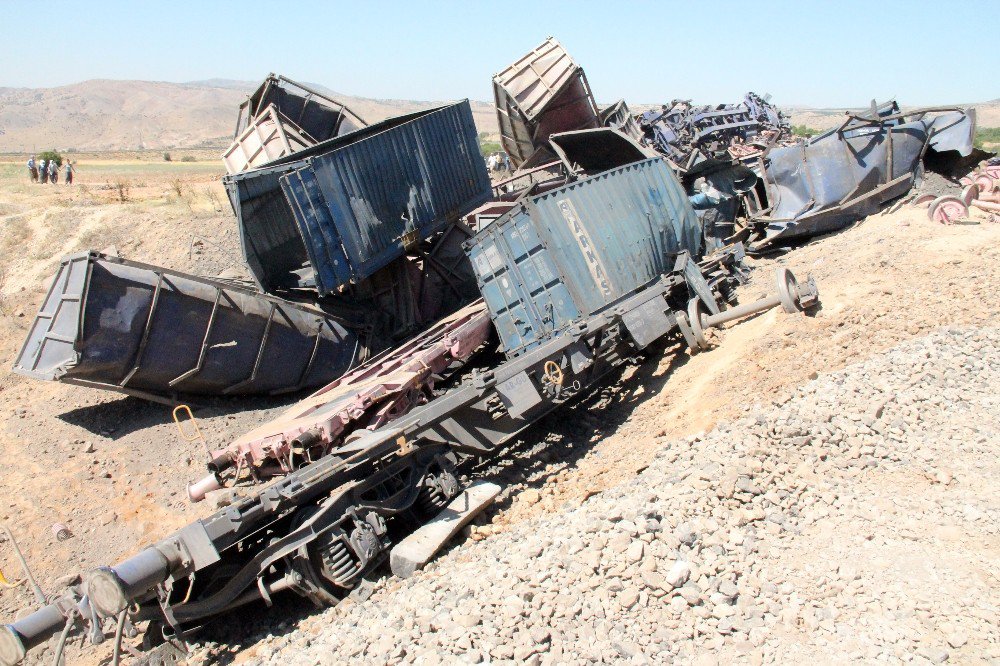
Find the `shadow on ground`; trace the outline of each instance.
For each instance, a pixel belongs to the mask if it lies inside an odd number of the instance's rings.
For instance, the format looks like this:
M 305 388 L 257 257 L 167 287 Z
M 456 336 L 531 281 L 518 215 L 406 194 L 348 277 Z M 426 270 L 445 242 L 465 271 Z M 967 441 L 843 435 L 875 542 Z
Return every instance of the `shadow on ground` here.
M 77 408 L 57 415 L 64 422 L 84 429 L 94 434 L 117 440 L 137 431 L 171 422 L 173 407 L 128 396 L 117 399 Z M 200 397 L 198 401 L 189 404 L 197 418 L 208 418 L 250 411 L 286 407 L 301 399 L 305 394 L 285 394 L 278 396 L 241 396 L 229 398 Z

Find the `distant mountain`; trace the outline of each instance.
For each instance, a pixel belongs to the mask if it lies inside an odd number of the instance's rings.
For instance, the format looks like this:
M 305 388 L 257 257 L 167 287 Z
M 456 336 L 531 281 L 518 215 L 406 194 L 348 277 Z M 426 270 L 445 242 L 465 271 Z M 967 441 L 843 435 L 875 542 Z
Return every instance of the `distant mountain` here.
M 238 106 L 260 83 L 217 79 L 184 83 L 133 81 L 92 80 L 66 86 L 39 89 L 0 88 L 0 152 L 28 152 L 47 149 L 108 150 L 164 149 L 228 146 L 235 128 Z M 440 104 L 432 101 L 380 100 L 344 95 L 316 86 L 322 92 L 345 104 L 370 123 Z M 472 102 L 474 117 L 480 132 L 496 133 L 497 127 L 493 105 L 482 102 Z
M 0 88 L 0 152 L 26 152 L 48 149 L 105 150 L 168 149 L 208 147 L 222 149 L 229 144 L 235 125 L 238 106 L 260 82 L 223 79 L 210 79 L 183 83 L 140 81 L 92 80 L 66 86 L 39 89 Z M 345 104 L 367 121 L 371 122 L 433 106 L 443 102 L 367 98 L 341 94 L 321 85 L 307 84 Z M 837 125 L 844 117 L 842 109 L 822 109 L 788 107 L 793 124 L 823 129 Z M 490 102 L 472 101 L 473 114 L 479 131 L 496 136 L 498 129 L 494 107 Z M 979 127 L 1000 127 L 1000 100 L 976 104 Z M 633 104 L 633 111 L 640 111 L 655 105 Z

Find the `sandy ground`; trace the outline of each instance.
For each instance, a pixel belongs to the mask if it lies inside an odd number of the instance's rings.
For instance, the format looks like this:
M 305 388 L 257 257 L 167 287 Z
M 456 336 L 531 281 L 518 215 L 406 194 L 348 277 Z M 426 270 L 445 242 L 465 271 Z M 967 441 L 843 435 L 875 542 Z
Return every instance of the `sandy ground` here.
M 697 432 L 742 413 L 749 404 L 770 402 L 821 372 L 836 370 L 877 351 L 945 325 L 997 324 L 996 292 L 1000 284 L 1000 225 L 976 213 L 978 224 L 943 226 L 928 221 L 923 210 L 906 207 L 892 215 L 874 215 L 852 229 L 813 242 L 782 256 L 753 261 L 755 278 L 740 294 L 744 302 L 773 291 L 773 268 L 786 265 L 801 277 L 816 277 L 824 307 L 812 318 L 770 312 L 713 335 L 718 348 L 692 357 L 667 345 L 624 373 L 621 389 L 602 393 L 539 424 L 528 437 L 548 444 L 537 456 L 509 467 L 500 475 L 512 488 L 472 535 L 481 539 L 526 519 L 562 510 L 628 479 L 648 464 L 663 441 Z M 5 463 L 0 519 L 13 530 L 46 592 L 56 590 L 59 577 L 113 562 L 209 511 L 212 507 L 187 503 L 184 486 L 203 472 L 204 453 L 198 445 L 180 441 L 166 407 L 93 390 L 27 380 L 6 372 L 0 378 L 0 453 Z M 221 167 L 199 164 L 141 164 L 124 162 L 80 164 L 76 186 L 32 186 L 16 165 L 0 165 L 0 249 L 5 256 L 1 292 L 0 358 L 9 369 L 60 256 L 73 251 L 114 246 L 126 257 L 209 275 L 240 266 L 235 225 L 220 183 Z M 288 402 L 218 400 L 195 410 L 207 438 L 220 444 L 261 423 Z M 0 590 L 0 615 L 5 619 L 33 603 L 28 590 Z M 18 574 L 8 545 L 0 543 L 0 569 L 9 576 Z M 49 527 L 65 522 L 74 537 L 59 543 Z M 122 202 L 116 180 L 128 180 L 129 198 Z

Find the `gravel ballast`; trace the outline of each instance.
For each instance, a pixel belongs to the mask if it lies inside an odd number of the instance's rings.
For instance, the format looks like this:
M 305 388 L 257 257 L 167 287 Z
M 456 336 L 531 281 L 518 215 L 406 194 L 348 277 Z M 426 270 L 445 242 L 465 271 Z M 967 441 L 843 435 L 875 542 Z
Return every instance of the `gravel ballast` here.
M 998 560 L 1000 403 L 1000 331 L 992 328 L 941 329 L 834 373 L 820 375 L 777 403 L 752 410 L 704 435 L 664 442 L 653 463 L 631 481 L 594 496 L 563 513 L 525 520 L 479 541 L 467 539 L 408 581 L 384 577 L 368 600 L 347 602 L 301 621 L 296 629 L 281 635 L 264 634 L 243 655 L 255 662 L 278 664 L 404 663 L 749 663 L 847 660 L 934 663 L 1000 659 Z

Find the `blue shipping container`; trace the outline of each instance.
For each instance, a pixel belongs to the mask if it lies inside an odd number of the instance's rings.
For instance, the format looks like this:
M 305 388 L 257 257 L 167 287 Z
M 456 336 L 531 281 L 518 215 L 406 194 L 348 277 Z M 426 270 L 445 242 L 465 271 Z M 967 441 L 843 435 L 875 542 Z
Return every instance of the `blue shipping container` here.
M 343 285 L 363 280 L 404 254 L 409 245 L 425 239 L 491 198 L 491 190 L 468 100 L 388 120 L 330 140 L 262 168 L 226 178 L 227 188 L 240 222 L 242 241 L 248 264 L 263 288 L 313 286 L 322 294 L 334 292 Z
M 655 158 L 624 166 L 578 181 L 527 200 L 477 234 L 468 244 L 468 253 L 484 297 L 506 353 L 512 357 L 552 336 L 575 320 L 596 313 L 653 282 L 673 268 L 677 252 L 685 250 L 699 257 L 701 236 L 697 218 L 676 176 L 663 159 Z

